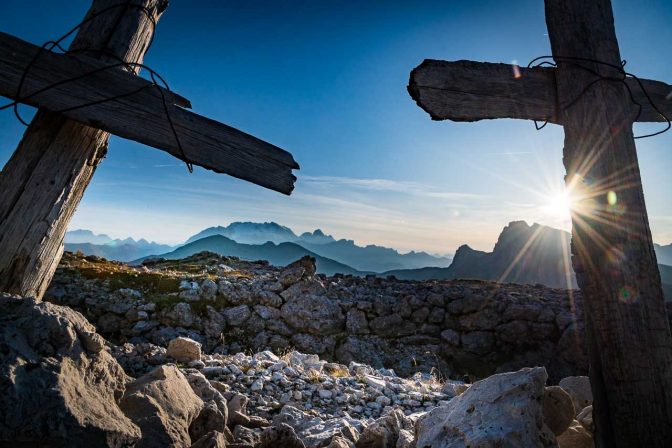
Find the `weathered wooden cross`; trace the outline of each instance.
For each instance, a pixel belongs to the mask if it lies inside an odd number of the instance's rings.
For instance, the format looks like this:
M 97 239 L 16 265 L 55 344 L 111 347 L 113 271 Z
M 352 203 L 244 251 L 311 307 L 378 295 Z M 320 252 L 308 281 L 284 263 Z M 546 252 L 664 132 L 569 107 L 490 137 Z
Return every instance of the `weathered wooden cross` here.
M 69 222 L 98 164 L 105 154 L 110 133 L 155 147 L 193 164 L 237 177 L 286 194 L 291 193 L 295 179 L 291 172 L 299 166 L 288 152 L 228 126 L 187 111 L 188 101 L 135 75 L 151 41 L 156 23 L 168 4 L 168 0 L 94 0 L 83 25 L 71 45 L 69 54 L 51 53 L 7 34 L 0 33 L 0 95 L 40 108 L 15 152 L 0 174 L 0 290 L 40 298 L 49 283 L 62 253 L 64 236 Z M 118 64 L 120 60 L 132 64 L 132 71 L 106 66 Z
M 593 390 L 597 445 L 603 447 L 672 447 L 672 341 L 645 206 L 632 128 L 638 110 L 625 85 L 617 80 L 623 75 L 610 0 L 545 0 L 546 23 L 557 68 L 526 69 L 507 65 L 464 61 L 448 62 L 427 60 L 412 71 L 408 90 L 415 101 L 436 120 L 472 121 L 499 118 L 531 119 L 561 124 L 565 132 L 564 162 L 567 173 L 565 182 L 577 197 L 572 212 L 572 261 L 583 296 L 590 367 L 590 377 Z M 658 109 L 672 118 L 671 86 L 659 82 L 643 80 L 643 85 Z M 628 79 L 635 101 L 643 106 L 638 121 L 666 121 L 649 103 L 643 92 L 632 79 Z

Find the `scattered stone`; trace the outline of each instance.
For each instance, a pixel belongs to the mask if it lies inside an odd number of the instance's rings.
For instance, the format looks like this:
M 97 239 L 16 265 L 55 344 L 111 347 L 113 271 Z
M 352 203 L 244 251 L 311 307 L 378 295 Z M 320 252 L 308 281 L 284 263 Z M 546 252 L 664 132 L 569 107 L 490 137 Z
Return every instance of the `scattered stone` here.
M 201 356 L 201 344 L 189 338 L 183 337 L 179 337 L 170 341 L 167 350 L 167 355 L 173 358 L 177 361 L 187 363 L 193 361 L 200 360 Z

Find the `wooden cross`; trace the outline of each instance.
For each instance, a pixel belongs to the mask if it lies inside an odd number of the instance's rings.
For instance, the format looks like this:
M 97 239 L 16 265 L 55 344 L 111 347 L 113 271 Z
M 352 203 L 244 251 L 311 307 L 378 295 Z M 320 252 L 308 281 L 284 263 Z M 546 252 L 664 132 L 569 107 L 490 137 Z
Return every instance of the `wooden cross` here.
M 153 35 L 156 24 L 168 4 L 168 0 L 94 0 L 83 24 L 66 54 L 51 53 L 7 34 L 0 33 L 0 95 L 38 107 L 38 111 L 17 149 L 0 174 L 0 290 L 40 298 L 48 285 L 62 253 L 64 236 L 69 222 L 98 164 L 106 154 L 109 132 L 165 151 L 192 164 L 237 177 L 289 195 L 296 179 L 291 171 L 300 168 L 288 152 L 233 128 L 185 110 L 190 105 L 187 100 L 136 75 Z M 121 62 L 129 63 L 129 67 L 108 68 Z
M 545 0 L 546 23 L 557 68 L 525 69 L 503 64 L 488 64 L 465 61 L 451 62 L 425 61 L 412 72 L 408 89 L 414 100 L 436 120 L 472 121 L 496 118 L 524 118 L 563 124 L 565 133 L 564 161 L 567 187 L 577 196 L 572 212 L 572 261 L 583 297 L 587 342 L 594 399 L 595 440 L 600 447 L 672 447 L 672 343 L 644 200 L 632 129 L 638 111 L 635 102 L 642 104 L 639 121 L 666 121 L 649 103 L 642 90 L 630 79 L 626 80 L 634 95 L 634 102 L 622 81 L 621 60 L 615 33 L 610 0 Z M 643 80 L 643 85 L 660 111 L 672 118 L 671 86 L 659 82 Z

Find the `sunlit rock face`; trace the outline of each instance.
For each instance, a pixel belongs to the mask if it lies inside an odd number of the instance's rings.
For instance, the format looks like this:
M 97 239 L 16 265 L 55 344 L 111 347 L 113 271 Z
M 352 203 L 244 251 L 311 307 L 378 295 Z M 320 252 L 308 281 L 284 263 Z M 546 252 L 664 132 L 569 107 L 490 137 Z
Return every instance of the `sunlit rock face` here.
M 500 284 L 480 281 L 435 281 L 415 282 L 369 277 L 315 275 L 313 262 L 307 258 L 285 268 L 204 253 L 181 260 L 154 262 L 141 267 L 132 267 L 95 258 L 66 255 L 46 296 L 46 300 L 70 305 L 83 312 L 104 336 L 115 342 L 152 343 L 166 348 L 172 339 L 182 336 L 200 343 L 205 352 L 234 353 L 243 350 L 268 349 L 280 353 L 291 347 L 326 359 L 345 363 L 364 360 L 375 367 L 391 368 L 403 375 L 435 368 L 450 378 L 468 375 L 476 378 L 533 365 L 546 366 L 552 383 L 566 376 L 583 374 L 588 370 L 582 343 L 583 328 L 580 297 L 576 292 L 529 285 Z
M 38 303 L 32 299 L 13 297 L 0 293 L 0 405 L 0 446 L 31 446 L 122 447 L 133 446 L 140 438 L 140 429 L 122 412 L 117 403 L 129 378 L 118 363 L 105 349 L 105 342 L 92 325 L 79 313 L 68 308 L 48 303 Z

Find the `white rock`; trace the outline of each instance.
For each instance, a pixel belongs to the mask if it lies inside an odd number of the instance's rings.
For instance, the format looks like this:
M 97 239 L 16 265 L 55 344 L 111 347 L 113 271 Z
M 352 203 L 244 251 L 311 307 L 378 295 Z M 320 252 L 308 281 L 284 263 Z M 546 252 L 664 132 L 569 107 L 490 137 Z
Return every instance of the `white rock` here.
M 250 387 L 250 390 L 254 392 L 256 392 L 261 391 L 264 387 L 264 382 L 260 379 L 258 379 L 254 381 Z
M 541 403 L 547 374 L 543 367 L 521 369 L 517 372 L 498 374 L 475 383 L 466 391 L 453 399 L 445 406 L 435 408 L 417 422 L 417 446 L 425 448 L 462 448 L 466 446 L 505 446 L 536 447 L 556 447 L 555 436 L 543 423 Z
M 330 390 L 321 389 L 318 393 L 319 397 L 323 399 L 331 399 L 333 395 L 333 392 Z

